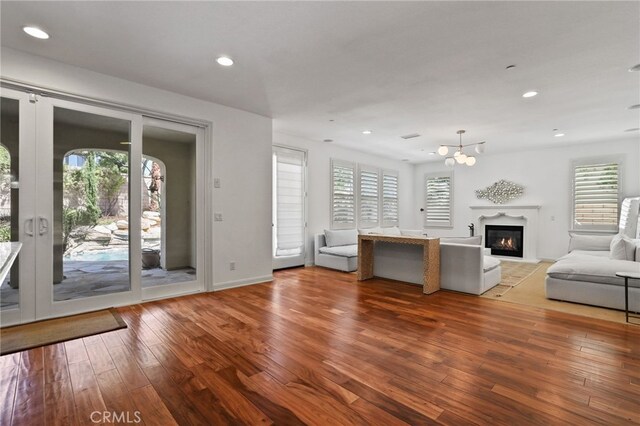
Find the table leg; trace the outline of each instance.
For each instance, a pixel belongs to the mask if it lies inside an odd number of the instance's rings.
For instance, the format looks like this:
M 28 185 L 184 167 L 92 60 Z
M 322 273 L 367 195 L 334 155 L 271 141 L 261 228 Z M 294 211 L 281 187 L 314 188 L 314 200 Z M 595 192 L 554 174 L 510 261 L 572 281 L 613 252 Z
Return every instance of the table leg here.
M 369 279 L 373 277 L 374 255 L 373 251 L 374 247 L 374 241 L 370 240 L 360 240 L 358 248 L 358 280 L 360 281 Z
M 628 320 L 629 316 L 628 301 L 628 277 L 625 277 L 625 318 L 627 323 L 629 322 Z

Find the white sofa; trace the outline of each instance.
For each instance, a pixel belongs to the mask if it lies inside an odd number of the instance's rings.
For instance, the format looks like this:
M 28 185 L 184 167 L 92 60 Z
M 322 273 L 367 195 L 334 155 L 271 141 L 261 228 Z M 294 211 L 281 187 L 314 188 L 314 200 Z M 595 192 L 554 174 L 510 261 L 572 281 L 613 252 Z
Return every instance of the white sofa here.
M 615 245 L 611 245 L 615 235 L 571 235 L 569 252 L 548 269 L 545 282 L 546 298 L 617 309 L 624 309 L 624 278 L 616 277 L 617 272 L 640 272 L 640 197 L 624 200 L 621 211 L 620 232 Z M 640 313 L 640 283 L 636 280 L 629 280 L 629 310 Z M 617 249 L 623 249 L 624 253 L 620 256 Z M 623 234 L 626 242 L 620 243 Z M 616 252 L 612 257 L 612 246 Z
M 417 230 L 401 230 L 397 227 L 390 227 L 382 228 L 376 227 L 376 228 L 341 230 L 327 230 L 323 233 L 314 235 L 314 261 L 315 265 L 348 272 L 357 271 L 358 241 L 358 234 L 373 234 L 394 235 L 417 236 L 423 236 L 423 231 Z
M 485 249 L 481 246 L 482 236 L 467 238 L 441 238 L 441 282 L 440 287 L 444 289 L 479 295 L 498 284 L 501 280 L 500 260 L 490 256 L 485 256 Z M 375 246 L 374 276 L 423 285 L 423 266 L 422 247 L 416 246 L 378 242 Z M 339 237 L 346 236 L 336 241 L 331 241 L 332 247 L 327 246 L 325 234 L 316 234 L 315 239 L 315 247 L 316 265 L 349 272 L 357 270 L 357 232 L 353 231 L 327 231 L 330 239 L 335 240 L 336 232 Z M 387 235 L 399 235 L 423 237 L 423 230 L 401 230 L 390 228 L 383 228 Z M 380 233 L 378 228 L 371 230 L 360 230 L 360 233 Z
M 498 284 L 501 280 L 501 268 L 499 259 L 485 255 L 485 249 L 481 246 L 482 236 L 475 237 L 453 238 L 440 238 L 440 288 L 477 295 L 481 294 Z M 377 242 L 374 248 L 374 275 L 379 277 L 397 280 L 422 285 L 423 281 L 423 261 L 422 246 L 404 245 Z

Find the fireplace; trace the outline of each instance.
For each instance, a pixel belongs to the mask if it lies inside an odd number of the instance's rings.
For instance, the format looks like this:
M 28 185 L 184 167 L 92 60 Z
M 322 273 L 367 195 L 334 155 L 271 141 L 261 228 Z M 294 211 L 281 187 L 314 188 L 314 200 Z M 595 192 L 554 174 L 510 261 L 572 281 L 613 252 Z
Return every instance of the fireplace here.
M 497 255 L 523 258 L 523 226 L 499 225 L 485 225 L 485 247 L 491 249 L 491 255 Z

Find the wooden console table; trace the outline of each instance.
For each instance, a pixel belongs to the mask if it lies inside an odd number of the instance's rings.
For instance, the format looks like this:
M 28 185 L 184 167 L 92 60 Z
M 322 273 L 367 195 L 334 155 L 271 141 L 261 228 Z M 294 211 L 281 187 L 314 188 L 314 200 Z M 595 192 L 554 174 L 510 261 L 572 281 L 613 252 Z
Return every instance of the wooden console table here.
M 358 240 L 358 280 L 361 281 L 373 278 L 374 274 L 374 246 L 376 242 L 381 242 L 398 244 L 421 245 L 423 248 L 423 294 L 430 294 L 440 290 L 440 242 L 439 238 L 430 238 L 368 234 L 370 235 L 359 235 Z

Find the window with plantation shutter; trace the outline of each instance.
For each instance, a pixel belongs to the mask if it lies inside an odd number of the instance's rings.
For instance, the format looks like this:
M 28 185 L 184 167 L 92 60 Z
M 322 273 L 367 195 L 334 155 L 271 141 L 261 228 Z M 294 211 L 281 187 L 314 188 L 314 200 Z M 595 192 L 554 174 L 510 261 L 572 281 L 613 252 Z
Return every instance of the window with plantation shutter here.
M 334 229 L 352 229 L 356 227 L 355 163 L 353 163 L 336 160 L 332 160 L 331 165 L 331 227 Z
M 359 213 L 359 218 L 358 227 L 379 226 L 379 209 L 380 205 L 379 186 L 379 169 L 365 166 L 360 166 L 359 171 L 359 195 L 358 199 Z
M 618 228 L 620 187 L 619 183 L 620 173 L 620 163 L 616 161 L 593 161 L 585 162 L 574 162 L 573 173 L 573 230 L 614 231 Z
M 425 227 L 452 227 L 452 173 L 444 173 L 442 174 L 427 174 L 425 177 L 425 200 L 426 204 L 425 211 Z
M 275 205 L 274 216 L 275 257 L 296 256 L 302 255 L 304 250 L 305 228 L 304 199 L 305 197 L 304 180 L 305 152 L 282 147 L 273 147 L 274 167 L 274 197 Z
M 382 173 L 382 226 L 398 226 L 399 222 L 398 205 L 398 172 L 385 170 Z

